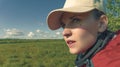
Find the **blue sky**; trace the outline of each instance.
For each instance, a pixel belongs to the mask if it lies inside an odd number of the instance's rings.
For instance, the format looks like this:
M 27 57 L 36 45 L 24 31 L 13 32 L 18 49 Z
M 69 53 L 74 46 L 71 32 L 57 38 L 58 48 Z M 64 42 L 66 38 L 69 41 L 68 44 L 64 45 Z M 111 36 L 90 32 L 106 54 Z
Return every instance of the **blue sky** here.
M 49 30 L 47 26 L 46 19 L 47 16 L 50 11 L 54 9 L 60 8 L 64 5 L 64 1 L 66 0 L 0 0 L 0 38 L 37 38 L 41 39 L 42 37 L 42 39 L 47 38 L 62 38 L 61 33 L 59 32 L 63 31 L 61 29 L 54 31 Z

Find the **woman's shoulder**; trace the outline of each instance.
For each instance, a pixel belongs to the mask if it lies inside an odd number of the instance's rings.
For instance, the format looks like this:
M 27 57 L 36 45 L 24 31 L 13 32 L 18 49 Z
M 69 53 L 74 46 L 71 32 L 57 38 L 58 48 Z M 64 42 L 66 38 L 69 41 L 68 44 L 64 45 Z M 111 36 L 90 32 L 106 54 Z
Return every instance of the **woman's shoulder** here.
M 119 67 L 120 61 L 120 31 L 119 29 L 116 33 L 115 37 L 109 42 L 108 42 L 107 46 L 95 55 L 92 59 L 93 63 L 95 67 L 107 67 L 105 66 L 110 67 Z

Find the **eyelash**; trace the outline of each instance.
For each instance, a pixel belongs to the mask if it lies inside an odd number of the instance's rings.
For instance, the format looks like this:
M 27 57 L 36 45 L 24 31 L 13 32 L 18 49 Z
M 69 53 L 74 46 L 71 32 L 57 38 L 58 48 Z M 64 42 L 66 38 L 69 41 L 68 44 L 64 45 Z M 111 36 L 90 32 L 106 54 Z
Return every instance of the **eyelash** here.
M 72 21 L 70 22 L 76 23 L 80 23 L 81 19 L 77 18 L 72 18 Z

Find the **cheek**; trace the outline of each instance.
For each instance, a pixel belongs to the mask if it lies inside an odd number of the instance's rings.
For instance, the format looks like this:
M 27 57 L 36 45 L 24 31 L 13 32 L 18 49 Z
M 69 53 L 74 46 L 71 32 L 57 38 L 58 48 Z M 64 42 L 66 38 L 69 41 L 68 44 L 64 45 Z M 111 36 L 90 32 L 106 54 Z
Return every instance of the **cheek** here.
M 96 40 L 96 36 L 94 36 L 89 32 L 85 29 L 82 28 L 81 30 L 81 34 L 80 32 L 78 36 L 77 35 L 78 41 L 77 39 L 77 44 L 76 48 L 78 49 L 78 52 L 84 52 L 94 44 Z
M 84 34 L 84 38 L 82 38 L 82 43 L 81 44 L 85 52 L 88 48 L 89 48 L 95 43 L 96 39 L 93 35 L 89 34 Z
M 93 35 L 94 36 L 96 36 L 96 32 L 98 32 L 98 27 L 99 29 L 98 24 L 98 23 L 94 21 L 90 22 L 83 24 L 84 25 L 80 27 L 84 29 Z

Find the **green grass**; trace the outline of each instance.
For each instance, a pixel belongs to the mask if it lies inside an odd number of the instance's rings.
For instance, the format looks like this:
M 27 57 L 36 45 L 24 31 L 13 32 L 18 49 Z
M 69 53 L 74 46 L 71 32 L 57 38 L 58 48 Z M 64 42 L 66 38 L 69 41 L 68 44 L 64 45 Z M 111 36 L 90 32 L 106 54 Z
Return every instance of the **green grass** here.
M 74 61 L 76 56 L 70 54 L 68 49 L 63 40 L 27 40 L 11 39 L 0 39 L 0 67 L 74 67 Z

